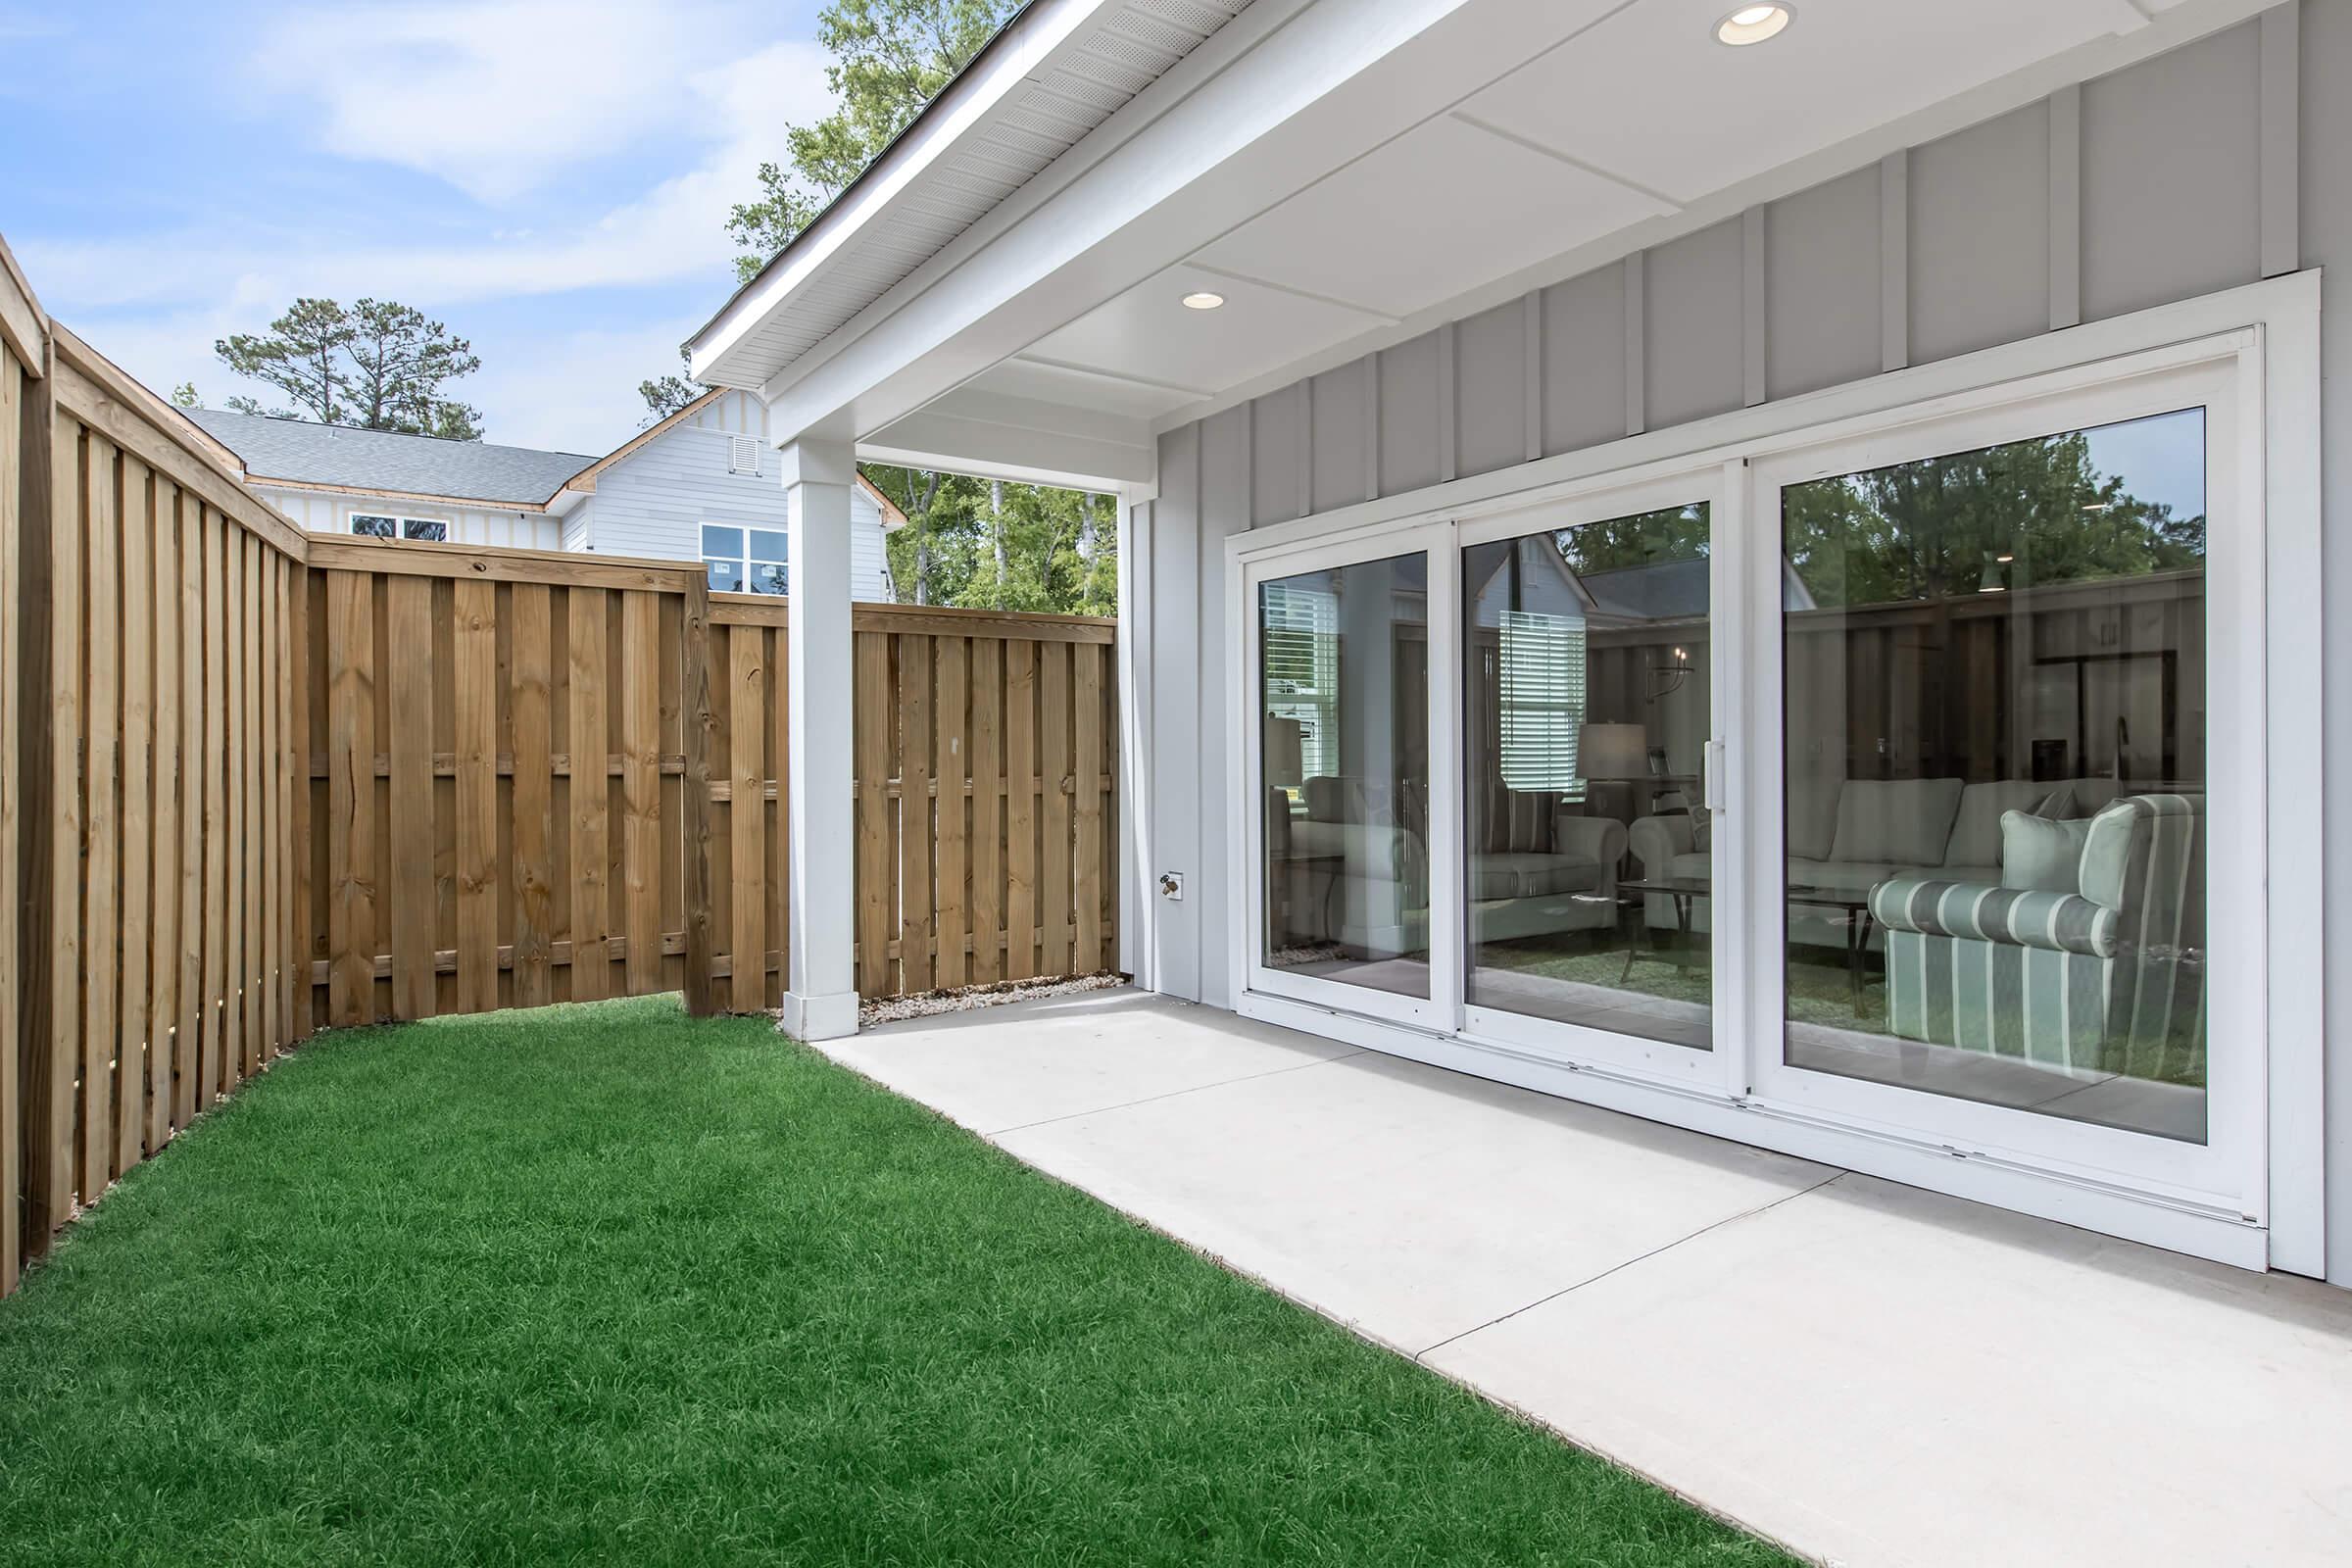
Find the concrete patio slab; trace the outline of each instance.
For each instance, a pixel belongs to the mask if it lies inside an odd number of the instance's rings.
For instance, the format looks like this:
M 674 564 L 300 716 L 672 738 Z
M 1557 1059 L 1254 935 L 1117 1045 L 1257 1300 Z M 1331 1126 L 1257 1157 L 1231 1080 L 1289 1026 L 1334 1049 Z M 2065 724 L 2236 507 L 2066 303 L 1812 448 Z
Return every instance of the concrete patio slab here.
M 1299 1071 L 1254 1077 L 1010 1133 L 997 1141 L 1019 1157 L 1155 1223 L 1390 1347 L 1412 1354 L 1703 1229 L 1776 1201 L 1837 1173 L 1799 1160 L 1703 1138 L 1407 1061 L 1367 1054 Z M 1171 1018 L 1174 1032 L 1204 1026 Z
M 1346 1045 L 1224 1015 L 1225 1028 L 1205 1023 L 1218 1015 L 1182 1007 L 1131 990 L 1115 989 L 947 1014 L 880 1026 L 824 1046 L 836 1059 L 981 1133 L 990 1134 L 1262 1074 L 1282 1072 L 1357 1053 Z
M 2257 1276 L 1345 1047 L 1182 1004 L 1117 991 L 896 1024 L 826 1048 L 839 1059 L 990 1135 L 1009 1152 L 1506 1404 L 1817 1560 L 1872 1568 L 1960 1565 L 2341 1564 L 2352 1560 L 2352 1295 L 2285 1276 Z
M 2352 1562 L 2352 1298 L 2314 1282 L 2251 1274 L 1849 1173 L 1801 1199 L 1706 1233 L 1433 1351 L 1429 1363 L 1768 1534 L 1829 1560 L 1872 1565 L 2310 1564 Z

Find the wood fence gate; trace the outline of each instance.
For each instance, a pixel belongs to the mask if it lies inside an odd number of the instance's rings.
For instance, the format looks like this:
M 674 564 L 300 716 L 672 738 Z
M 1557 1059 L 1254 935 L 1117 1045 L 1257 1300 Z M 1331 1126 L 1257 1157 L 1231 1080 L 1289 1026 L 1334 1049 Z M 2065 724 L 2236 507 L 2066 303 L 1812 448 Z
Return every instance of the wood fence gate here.
M 242 488 L 202 431 L 46 317 L 0 244 L 0 1295 L 80 1205 L 313 1028 L 682 990 L 695 1012 L 769 1009 L 780 1003 L 788 951 L 786 601 L 709 592 L 699 564 L 307 535 Z M 855 907 L 857 987 L 865 997 L 1107 968 L 1117 956 L 1114 628 L 1106 620 L 861 604 L 853 612 Z

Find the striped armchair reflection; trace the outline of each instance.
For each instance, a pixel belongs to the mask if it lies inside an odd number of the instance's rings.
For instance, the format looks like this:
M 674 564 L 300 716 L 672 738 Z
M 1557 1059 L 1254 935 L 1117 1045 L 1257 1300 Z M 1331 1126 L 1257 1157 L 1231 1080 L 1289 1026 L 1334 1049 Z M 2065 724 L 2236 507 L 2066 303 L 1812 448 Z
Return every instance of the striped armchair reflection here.
M 1886 930 L 1888 1028 L 1898 1037 L 2079 1071 L 2202 1085 L 2206 1046 L 2204 798 L 2174 794 L 2130 796 L 2115 801 L 2093 818 L 2083 845 L 2077 893 L 2029 890 L 1906 875 L 1879 883 L 1871 893 L 1871 913 Z

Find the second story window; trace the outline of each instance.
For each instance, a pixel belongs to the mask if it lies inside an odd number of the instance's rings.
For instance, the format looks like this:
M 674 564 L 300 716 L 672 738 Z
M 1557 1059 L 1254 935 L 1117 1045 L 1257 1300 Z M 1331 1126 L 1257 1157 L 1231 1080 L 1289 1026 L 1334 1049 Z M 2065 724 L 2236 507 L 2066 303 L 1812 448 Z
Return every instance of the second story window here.
M 783 595 L 787 588 L 786 551 L 787 537 L 785 531 L 705 523 L 702 527 L 702 551 L 711 591 Z
M 431 542 L 447 542 L 449 526 L 446 520 L 376 514 L 354 514 L 351 518 L 351 530 L 354 534 L 385 539 L 403 539 Z

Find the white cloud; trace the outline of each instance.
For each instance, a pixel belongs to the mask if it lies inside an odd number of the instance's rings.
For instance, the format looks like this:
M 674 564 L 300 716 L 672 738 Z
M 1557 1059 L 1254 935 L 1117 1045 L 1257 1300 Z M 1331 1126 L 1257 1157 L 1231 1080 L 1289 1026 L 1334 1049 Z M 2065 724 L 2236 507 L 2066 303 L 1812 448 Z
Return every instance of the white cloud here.
M 717 133 L 690 145 L 691 168 L 575 225 L 491 231 L 471 243 L 351 245 L 322 242 L 303 228 L 300 214 L 258 211 L 239 216 L 229 243 L 219 232 L 189 232 L 61 243 L 28 242 L 20 248 L 25 265 L 50 280 L 43 297 L 91 308 L 221 302 L 275 311 L 298 294 L 393 297 L 435 310 L 473 301 L 710 277 L 714 310 L 724 293 L 733 246 L 722 229 L 731 205 L 755 195 L 758 165 L 780 156 L 786 126 L 819 117 L 831 107 L 820 49 L 810 43 L 787 40 L 670 84 L 667 96 L 694 109 L 679 119 L 712 125 Z
M 512 200 L 572 167 L 627 147 L 648 134 L 705 128 L 683 123 L 699 107 L 677 91 L 677 83 L 725 58 L 740 18 L 734 6 L 578 0 L 503 0 L 494 4 L 313 7 L 274 18 L 261 32 L 252 80 L 318 104 L 323 148 L 343 156 L 383 161 L 441 177 L 488 205 Z
M 442 317 L 472 341 L 486 368 L 452 390 L 485 410 L 494 440 L 597 451 L 625 438 L 638 416 L 637 381 L 675 368 L 677 344 L 718 307 L 732 283 L 724 222 L 729 207 L 755 194 L 757 166 L 782 154 L 785 126 L 818 118 L 831 107 L 819 48 L 788 39 L 680 76 L 650 64 L 666 119 L 658 135 L 677 148 L 681 172 L 575 221 L 488 228 L 473 242 L 350 244 L 319 235 L 299 213 L 253 209 L 224 215 L 219 228 L 59 242 L 26 238 L 15 248 L 45 305 L 150 385 L 163 390 L 191 376 L 213 403 L 240 390 L 214 362 L 211 343 L 231 332 L 257 330 L 298 295 L 396 298 Z M 666 318 L 638 330 L 510 332 L 499 322 L 498 302 L 590 289 L 675 287 L 684 282 L 705 288 L 691 317 L 673 318 L 674 300 L 658 307 Z M 498 93 L 470 108 L 466 134 L 483 144 L 506 133 Z M 535 93 L 562 104 L 562 84 L 541 74 L 500 89 L 509 97 Z M 431 117 L 394 96 L 386 127 L 398 132 Z M 593 119 L 598 102 L 616 103 L 616 89 L 576 106 L 578 118 Z M 561 148 L 535 156 L 542 170 L 572 154 Z M 452 103 L 463 94 L 444 83 L 433 88 L 436 102 Z

